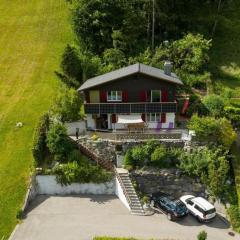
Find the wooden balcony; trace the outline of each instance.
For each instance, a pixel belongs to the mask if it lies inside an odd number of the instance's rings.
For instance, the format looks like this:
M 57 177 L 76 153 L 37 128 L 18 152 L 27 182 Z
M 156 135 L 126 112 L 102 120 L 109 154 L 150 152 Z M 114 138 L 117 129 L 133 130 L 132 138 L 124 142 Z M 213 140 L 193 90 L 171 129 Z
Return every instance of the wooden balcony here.
M 114 114 L 135 113 L 169 113 L 173 113 L 177 111 L 177 103 L 175 102 L 158 102 L 160 103 L 153 102 L 155 103 L 149 102 L 140 102 L 136 103 L 85 103 L 84 105 L 86 114 L 111 114 L 116 113 Z

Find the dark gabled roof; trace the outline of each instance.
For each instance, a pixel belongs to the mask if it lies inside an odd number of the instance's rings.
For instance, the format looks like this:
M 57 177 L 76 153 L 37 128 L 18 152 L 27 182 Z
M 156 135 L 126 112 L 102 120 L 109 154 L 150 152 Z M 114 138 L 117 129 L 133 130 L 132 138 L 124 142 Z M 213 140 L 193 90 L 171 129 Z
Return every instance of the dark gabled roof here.
M 133 74 L 140 73 L 153 77 L 169 82 L 176 84 L 178 84 L 183 85 L 182 81 L 173 73 L 170 75 L 165 74 L 163 70 L 142 64 L 138 63 L 110 72 L 102 75 L 89 79 L 82 84 L 78 90 L 79 91 L 85 90 L 108 82 L 117 80 L 120 78 L 128 76 Z

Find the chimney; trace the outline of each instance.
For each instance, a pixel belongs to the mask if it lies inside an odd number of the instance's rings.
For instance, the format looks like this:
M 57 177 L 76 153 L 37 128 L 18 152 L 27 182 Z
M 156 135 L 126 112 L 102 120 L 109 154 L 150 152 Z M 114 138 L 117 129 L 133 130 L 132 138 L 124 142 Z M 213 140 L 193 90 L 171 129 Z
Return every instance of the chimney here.
M 167 75 L 171 76 L 172 64 L 170 61 L 165 61 L 164 66 L 164 73 Z

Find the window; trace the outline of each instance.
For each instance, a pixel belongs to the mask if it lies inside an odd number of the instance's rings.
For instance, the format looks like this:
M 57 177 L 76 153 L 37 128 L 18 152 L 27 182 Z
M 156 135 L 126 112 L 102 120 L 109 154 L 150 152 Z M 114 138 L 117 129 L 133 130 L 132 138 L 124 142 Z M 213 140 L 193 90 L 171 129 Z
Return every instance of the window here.
M 147 121 L 150 122 L 160 122 L 160 113 L 151 113 L 147 114 Z
M 190 200 L 187 200 L 186 203 L 192 206 L 193 206 L 194 203 Z
M 107 100 L 110 101 L 122 101 L 122 92 L 120 91 L 108 91 Z
M 194 208 L 198 210 L 200 212 L 204 214 L 204 210 L 197 205 L 195 205 Z
M 151 93 L 151 102 L 161 102 L 161 91 L 159 90 L 152 90 Z

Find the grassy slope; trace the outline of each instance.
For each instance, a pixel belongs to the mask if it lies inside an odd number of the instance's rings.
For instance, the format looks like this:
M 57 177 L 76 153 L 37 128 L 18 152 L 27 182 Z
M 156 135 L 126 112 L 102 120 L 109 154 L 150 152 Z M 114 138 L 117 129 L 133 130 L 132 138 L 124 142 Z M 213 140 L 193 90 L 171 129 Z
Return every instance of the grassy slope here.
M 223 10 L 222 12 L 223 16 L 220 20 L 217 29 L 216 34 L 213 40 L 213 48 L 211 56 L 211 62 L 213 66 L 214 72 L 213 79 L 217 82 L 221 82 L 224 86 L 228 87 L 235 91 L 235 96 L 240 98 L 240 17 L 240 0 L 232 0 L 229 8 L 225 8 L 223 5 Z
M 40 115 L 47 110 L 58 87 L 58 82 L 53 72 L 58 68 L 60 57 L 66 43 L 70 41 L 72 36 L 70 28 L 69 17 L 65 0 L 0 0 L 0 10 L 1 14 L 0 21 L 0 220 L 0 239 L 10 233 L 17 221 L 15 217 L 17 210 L 21 207 L 27 187 L 27 183 L 32 165 L 31 149 L 33 130 Z M 24 126 L 20 129 L 16 129 L 15 124 L 19 121 L 23 122 Z
M 212 54 L 211 61 L 215 70 L 215 74 L 212 78 L 217 82 L 221 82 L 225 86 L 231 88 L 234 92 L 236 97 L 240 98 L 240 17 L 240 0 L 233 0 L 231 3 L 231 8 L 223 11 L 224 16 L 221 20 L 219 26 L 218 24 L 217 33 L 214 42 Z M 238 144 L 233 146 L 233 153 L 237 156 L 233 164 L 238 194 L 240 204 L 240 135 L 238 139 Z M 240 103 L 240 99 L 239 98 L 238 103 Z

